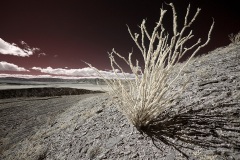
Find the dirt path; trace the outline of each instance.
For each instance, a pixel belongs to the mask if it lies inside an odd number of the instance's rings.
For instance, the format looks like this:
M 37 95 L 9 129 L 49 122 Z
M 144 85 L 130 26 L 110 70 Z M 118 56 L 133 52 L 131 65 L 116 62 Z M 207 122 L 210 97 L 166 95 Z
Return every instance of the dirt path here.
M 6 150 L 13 145 L 26 138 L 36 133 L 39 129 L 39 128 L 45 124 L 48 125 L 53 121 L 54 121 L 55 117 L 63 112 L 73 105 L 86 98 L 96 94 L 85 94 L 83 95 L 64 96 L 48 97 L 43 97 L 21 98 L 15 98 L 0 100 L 0 151 Z

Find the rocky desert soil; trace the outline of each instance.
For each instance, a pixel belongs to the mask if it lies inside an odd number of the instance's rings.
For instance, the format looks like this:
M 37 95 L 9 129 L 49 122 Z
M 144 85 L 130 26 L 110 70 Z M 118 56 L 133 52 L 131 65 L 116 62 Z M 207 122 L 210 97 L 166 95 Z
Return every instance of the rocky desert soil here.
M 91 94 L 70 96 L 33 98 L 22 98 L 18 99 L 14 98 L 1 100 L 0 115 L 1 119 L 1 154 L 0 159 L 6 160 L 10 159 L 49 160 L 67 160 L 108 159 L 112 160 L 119 159 L 149 159 L 164 160 L 195 159 L 240 160 L 240 46 L 232 44 L 228 46 L 219 48 L 206 55 L 193 59 L 189 65 L 181 74 L 178 81 L 170 92 L 176 92 L 183 83 L 185 78 L 190 78 L 185 91 L 176 99 L 174 99 L 166 114 L 160 115 L 159 121 L 161 121 L 160 126 L 156 126 L 149 128 L 149 132 L 142 134 L 138 132 L 118 109 L 118 107 L 106 93 Z M 178 65 L 173 74 L 177 73 Z

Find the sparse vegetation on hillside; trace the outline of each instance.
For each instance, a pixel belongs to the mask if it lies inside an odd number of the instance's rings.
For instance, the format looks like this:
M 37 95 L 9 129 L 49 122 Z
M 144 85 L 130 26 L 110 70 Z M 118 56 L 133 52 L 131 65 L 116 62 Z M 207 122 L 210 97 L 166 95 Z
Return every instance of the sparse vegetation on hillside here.
M 146 20 L 143 20 L 140 26 L 141 31 L 140 34 L 134 33 L 128 28 L 129 33 L 142 54 L 144 62 L 143 66 L 139 64 L 137 59 L 135 65 L 132 61 L 132 53 L 130 53 L 128 58 L 123 57 L 113 49 L 109 56 L 112 68 L 117 78 L 112 79 L 108 79 L 102 75 L 99 71 L 90 64 L 87 64 L 96 70 L 100 76 L 104 78 L 106 82 L 112 90 L 111 94 L 118 97 L 120 104 L 120 109 L 141 133 L 147 130 L 150 124 L 155 123 L 156 118 L 167 109 L 168 109 L 169 105 L 184 88 L 184 84 L 176 94 L 171 94 L 169 91 L 172 85 L 177 79 L 184 68 L 188 64 L 191 59 L 200 49 L 208 44 L 210 40 L 210 36 L 214 25 L 214 21 L 209 30 L 206 41 L 203 44 L 200 37 L 196 42 L 189 46 L 186 43 L 194 37 L 192 29 L 188 30 L 200 12 L 199 7 L 191 20 L 189 19 L 190 9 L 190 5 L 188 6 L 184 21 L 184 25 L 181 29 L 178 25 L 178 17 L 174 5 L 171 3 L 166 5 L 171 6 L 173 17 L 173 23 L 172 32 L 166 29 L 163 24 L 163 20 L 167 11 L 161 8 L 160 13 L 160 17 L 152 33 L 149 32 L 146 27 Z M 134 81 L 129 80 L 122 68 L 115 59 L 115 56 L 123 60 L 130 68 L 135 77 Z M 181 68 L 179 68 L 178 73 L 172 77 L 171 72 L 178 61 L 190 51 L 192 52 L 191 56 L 184 63 Z M 124 81 L 120 76 L 119 69 L 124 76 Z
M 236 44 L 240 43 L 240 32 L 239 32 L 236 34 L 231 33 L 229 36 L 230 41 L 235 44 Z

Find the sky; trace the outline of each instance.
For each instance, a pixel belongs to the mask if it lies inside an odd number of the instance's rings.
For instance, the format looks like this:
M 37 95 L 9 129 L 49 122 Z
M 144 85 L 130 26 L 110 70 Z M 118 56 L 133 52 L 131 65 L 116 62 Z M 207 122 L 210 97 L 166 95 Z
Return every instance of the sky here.
M 147 19 L 146 24 L 149 32 L 152 30 L 159 18 L 161 6 L 168 10 L 167 14 L 164 20 L 166 27 L 171 29 L 172 23 L 171 8 L 163 2 L 169 3 L 172 2 L 175 6 L 180 21 L 183 20 L 188 4 L 191 3 L 191 16 L 195 12 L 198 7 L 202 9 L 192 27 L 194 36 L 199 37 L 206 41 L 208 31 L 214 18 L 215 24 L 212 34 L 210 43 L 197 54 L 205 54 L 219 47 L 228 45 L 230 42 L 228 35 L 232 33 L 237 34 L 240 30 L 240 13 L 237 1 L 201 0 L 133 0 L 90 0 L 86 1 L 76 0 L 20 0 L 8 0 L 1 3 L 1 7 L 0 14 L 1 18 L 0 31 L 0 76 L 17 76 L 54 77 L 58 76 L 73 77 L 93 77 L 97 74 L 83 62 L 85 61 L 99 69 L 106 75 L 112 75 L 108 54 L 113 48 L 122 55 L 127 57 L 129 52 L 133 51 L 133 58 L 139 60 L 141 66 L 142 62 L 141 55 L 129 34 L 126 25 L 128 25 L 135 34 L 140 32 L 139 26 L 143 19 Z M 126 72 L 130 72 L 125 65 L 121 62 Z

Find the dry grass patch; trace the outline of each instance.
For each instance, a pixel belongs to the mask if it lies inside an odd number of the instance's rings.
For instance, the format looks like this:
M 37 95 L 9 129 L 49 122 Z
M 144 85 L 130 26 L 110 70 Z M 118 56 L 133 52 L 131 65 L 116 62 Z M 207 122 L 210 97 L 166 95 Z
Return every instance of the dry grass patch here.
M 187 79 L 184 83 L 185 85 L 181 86 L 178 92 L 173 93 L 169 92 L 183 70 L 193 57 L 200 49 L 208 44 L 210 40 L 210 36 L 214 25 L 214 21 L 209 30 L 206 41 L 202 43 L 201 37 L 195 42 L 188 43 L 194 37 L 193 32 L 190 28 L 193 23 L 200 12 L 199 7 L 191 19 L 189 18 L 190 10 L 190 5 L 188 6 L 185 17 L 184 22 L 182 27 L 178 26 L 178 17 L 174 5 L 171 3 L 166 5 L 171 7 L 173 18 L 172 24 L 173 24 L 172 30 L 167 30 L 163 23 L 167 10 L 161 8 L 160 13 L 160 17 L 155 27 L 152 32 L 149 32 L 146 27 L 146 20 L 143 20 L 140 26 L 140 34 L 134 33 L 128 28 L 131 37 L 142 54 L 144 64 L 141 65 L 137 59 L 135 63 L 132 60 L 132 53 L 129 54 L 127 59 L 113 49 L 109 56 L 112 70 L 115 74 L 115 78 L 110 79 L 103 76 L 99 70 L 87 63 L 91 67 L 95 69 L 98 74 L 102 77 L 111 89 L 110 95 L 114 97 L 118 97 L 119 106 L 120 110 L 124 113 L 132 124 L 141 132 L 143 132 L 149 128 L 149 125 L 153 123 L 159 115 L 167 110 L 169 106 L 179 94 L 183 91 L 186 84 L 187 84 Z M 124 61 L 130 68 L 135 79 L 130 79 L 116 60 L 116 57 Z M 176 74 L 172 74 L 172 72 L 178 62 L 189 52 L 193 54 L 181 65 Z

